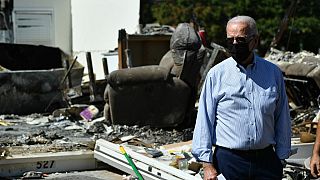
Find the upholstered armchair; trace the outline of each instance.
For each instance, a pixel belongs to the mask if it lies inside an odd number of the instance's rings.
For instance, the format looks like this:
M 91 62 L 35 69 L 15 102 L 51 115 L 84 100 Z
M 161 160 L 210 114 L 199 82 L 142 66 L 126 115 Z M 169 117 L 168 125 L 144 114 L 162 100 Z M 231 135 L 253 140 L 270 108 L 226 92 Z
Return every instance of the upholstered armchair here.
M 193 115 L 191 115 L 194 111 L 199 78 L 199 71 L 202 64 L 203 54 L 201 47 L 201 41 L 194 28 L 187 23 L 180 23 L 177 27 L 170 40 L 170 49 L 163 57 L 158 65 L 150 65 L 117 70 L 109 74 L 108 81 L 104 96 L 106 103 L 104 110 L 104 116 L 109 124 L 132 125 L 140 125 L 138 126 L 149 125 L 152 127 L 171 127 L 192 122 Z

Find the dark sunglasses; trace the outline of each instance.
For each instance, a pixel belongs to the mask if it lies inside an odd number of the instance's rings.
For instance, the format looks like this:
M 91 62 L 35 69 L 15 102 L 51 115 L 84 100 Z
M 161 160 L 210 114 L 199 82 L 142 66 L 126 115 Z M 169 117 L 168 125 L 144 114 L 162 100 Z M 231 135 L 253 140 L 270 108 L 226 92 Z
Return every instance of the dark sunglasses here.
M 254 36 L 250 36 L 248 37 L 232 37 L 226 38 L 228 44 L 233 44 L 234 40 L 236 40 L 236 42 L 240 44 L 242 43 L 246 43 L 250 42 L 253 38 L 252 37 Z

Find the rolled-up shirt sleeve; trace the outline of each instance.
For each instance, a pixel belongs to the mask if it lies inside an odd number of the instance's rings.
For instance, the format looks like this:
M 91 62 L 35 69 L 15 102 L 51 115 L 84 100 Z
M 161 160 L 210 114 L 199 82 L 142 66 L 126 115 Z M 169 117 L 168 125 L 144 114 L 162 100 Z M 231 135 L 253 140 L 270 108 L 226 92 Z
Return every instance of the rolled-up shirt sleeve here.
M 197 118 L 193 136 L 192 145 L 192 153 L 194 157 L 195 157 L 197 161 L 208 162 L 212 162 L 213 151 L 212 150 L 214 130 L 215 116 L 216 103 L 214 99 L 213 90 L 212 71 L 209 71 L 208 76 L 207 76 L 200 96 L 199 103 Z
M 290 156 L 291 152 L 291 120 L 289 112 L 288 100 L 285 89 L 285 86 L 282 74 L 280 72 L 279 84 L 280 82 L 280 89 L 279 98 L 277 103 L 277 107 L 275 111 L 275 140 L 276 142 L 275 151 L 278 156 L 279 159 L 286 159 Z

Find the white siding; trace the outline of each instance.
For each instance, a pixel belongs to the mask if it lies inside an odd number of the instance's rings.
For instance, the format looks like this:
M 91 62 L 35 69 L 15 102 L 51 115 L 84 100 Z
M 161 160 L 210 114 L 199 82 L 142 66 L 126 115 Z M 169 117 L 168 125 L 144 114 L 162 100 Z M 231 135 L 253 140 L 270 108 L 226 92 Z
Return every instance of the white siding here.
M 52 10 L 53 15 L 51 20 L 51 27 L 53 27 L 51 37 L 53 38 L 53 42 L 52 46 L 57 47 L 70 54 L 72 53 L 72 38 L 71 11 L 71 0 L 14 0 L 14 10 L 24 9 L 25 10 Z
M 73 35 L 73 53 L 78 56 L 78 60 L 81 64 L 86 65 L 85 51 L 91 51 L 92 53 L 93 68 L 96 75 L 96 79 L 103 79 L 104 75 L 102 63 L 102 53 L 105 53 L 118 47 L 118 31 L 125 28 L 127 33 L 131 34 L 135 33 L 139 22 L 139 16 L 140 0 L 71 0 L 72 21 Z M 107 56 L 108 61 L 109 71 L 110 72 L 118 68 L 118 56 Z
M 50 10 L 42 10 L 36 9 L 38 10 L 15 10 L 14 13 L 14 31 L 15 43 L 40 45 L 53 46 L 55 45 L 54 38 L 53 30 L 54 28 L 52 20 L 53 18 L 53 12 Z

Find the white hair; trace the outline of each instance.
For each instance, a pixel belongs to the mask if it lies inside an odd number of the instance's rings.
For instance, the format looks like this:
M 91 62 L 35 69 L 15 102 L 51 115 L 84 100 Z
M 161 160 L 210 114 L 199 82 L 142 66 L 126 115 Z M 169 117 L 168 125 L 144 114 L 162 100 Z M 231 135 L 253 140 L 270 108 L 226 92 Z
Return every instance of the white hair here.
M 248 28 L 249 32 L 249 35 L 258 35 L 258 31 L 256 26 L 256 22 L 252 17 L 246 16 L 238 16 L 234 17 L 228 21 L 227 25 L 228 27 L 228 24 L 232 23 L 236 23 L 240 22 L 248 24 L 249 30 Z

